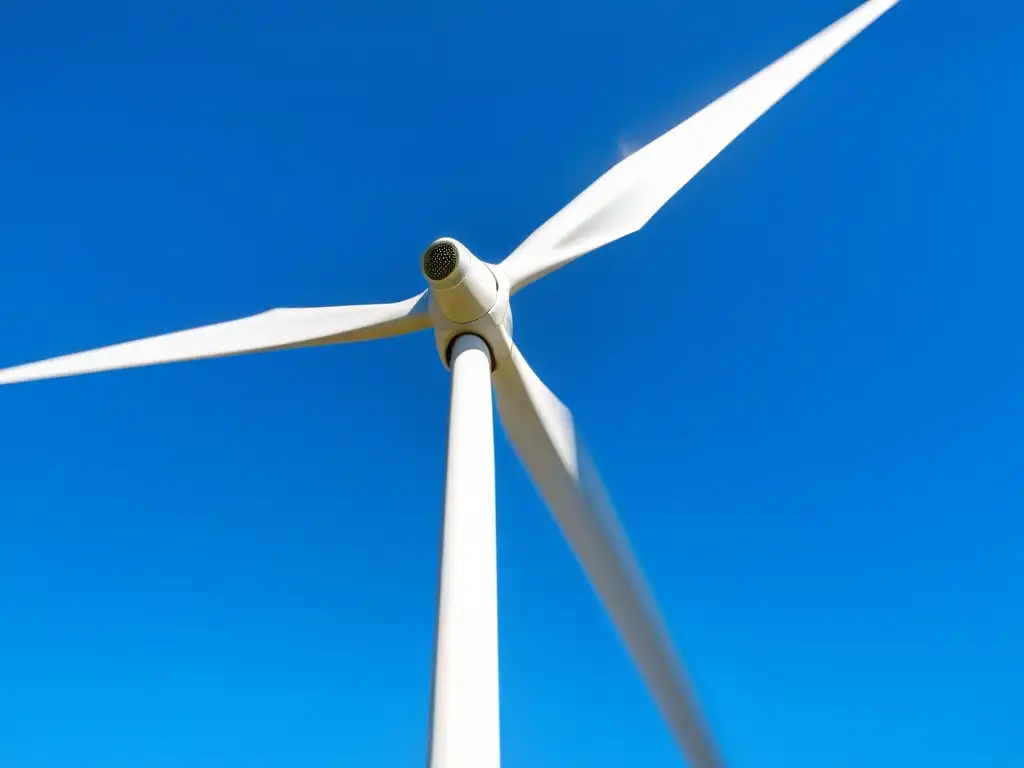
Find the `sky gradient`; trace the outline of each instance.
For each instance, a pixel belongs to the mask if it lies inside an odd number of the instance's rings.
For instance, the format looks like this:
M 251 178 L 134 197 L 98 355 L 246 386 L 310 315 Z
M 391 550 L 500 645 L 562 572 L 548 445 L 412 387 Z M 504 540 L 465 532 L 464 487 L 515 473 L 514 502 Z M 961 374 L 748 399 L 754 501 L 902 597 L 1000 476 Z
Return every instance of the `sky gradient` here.
M 583 258 L 514 297 L 516 339 L 539 375 L 574 410 L 694 678 L 729 765 L 762 768 L 1018 767 L 1024 760 L 1024 600 L 1024 426 L 1020 223 L 1024 94 L 1018 83 L 1024 14 L 1019 4 L 904 1 L 781 102 L 703 171 L 639 233 Z M 0 27 L 0 366 L 288 306 L 393 301 L 423 290 L 416 258 L 435 236 L 450 235 L 495 262 L 611 165 L 855 6 L 853 0 L 430 3 L 221 0 L 145 3 L 3 3 Z M 449 381 L 427 333 L 379 342 L 158 367 L 0 388 L 0 764 L 5 768 L 241 768 L 421 765 L 424 758 Z M 667 731 L 555 527 L 498 430 L 497 445 L 503 766 L 681 766 Z

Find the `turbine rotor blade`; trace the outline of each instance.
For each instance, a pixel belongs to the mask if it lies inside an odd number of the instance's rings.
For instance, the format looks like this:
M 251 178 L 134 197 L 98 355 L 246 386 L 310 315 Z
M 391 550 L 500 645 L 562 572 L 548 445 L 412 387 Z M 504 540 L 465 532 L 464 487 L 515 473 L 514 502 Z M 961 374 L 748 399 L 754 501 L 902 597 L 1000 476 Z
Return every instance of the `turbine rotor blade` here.
M 240 319 L 118 344 L 0 370 L 0 385 L 165 363 L 309 346 L 376 339 L 408 333 L 428 327 L 427 296 L 426 292 L 405 301 L 387 304 L 307 308 L 281 308 Z
M 516 347 L 509 362 L 502 364 L 493 375 L 500 419 L 516 452 L 548 506 L 617 629 L 683 753 L 693 768 L 722 768 L 722 762 L 701 715 L 687 675 L 673 647 L 655 603 L 596 470 L 585 451 L 575 429 L 571 413 L 533 372 Z
M 527 238 L 501 265 L 510 277 L 512 293 L 586 253 L 637 231 L 709 162 L 780 99 L 895 4 L 899 0 L 869 0 L 665 134 L 618 163 Z

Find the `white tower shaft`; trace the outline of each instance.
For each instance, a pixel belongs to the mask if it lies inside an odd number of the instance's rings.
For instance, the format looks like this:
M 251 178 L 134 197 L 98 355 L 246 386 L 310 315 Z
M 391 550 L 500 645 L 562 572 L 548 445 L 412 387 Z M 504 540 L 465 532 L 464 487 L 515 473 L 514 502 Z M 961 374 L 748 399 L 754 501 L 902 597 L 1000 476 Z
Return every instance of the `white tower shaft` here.
M 500 768 L 496 526 L 491 360 L 487 345 L 478 337 L 467 334 L 455 339 L 451 359 L 452 381 L 437 627 L 430 729 L 429 768 Z

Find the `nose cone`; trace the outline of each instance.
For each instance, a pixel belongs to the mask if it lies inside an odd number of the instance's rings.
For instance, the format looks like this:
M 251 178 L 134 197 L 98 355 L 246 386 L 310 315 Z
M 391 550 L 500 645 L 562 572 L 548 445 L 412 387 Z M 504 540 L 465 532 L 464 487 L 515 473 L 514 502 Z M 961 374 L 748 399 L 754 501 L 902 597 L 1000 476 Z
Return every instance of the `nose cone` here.
M 450 239 L 446 238 L 434 241 L 422 255 L 422 270 L 427 279 L 434 283 L 445 281 L 458 270 L 460 262 L 460 252 L 456 243 Z

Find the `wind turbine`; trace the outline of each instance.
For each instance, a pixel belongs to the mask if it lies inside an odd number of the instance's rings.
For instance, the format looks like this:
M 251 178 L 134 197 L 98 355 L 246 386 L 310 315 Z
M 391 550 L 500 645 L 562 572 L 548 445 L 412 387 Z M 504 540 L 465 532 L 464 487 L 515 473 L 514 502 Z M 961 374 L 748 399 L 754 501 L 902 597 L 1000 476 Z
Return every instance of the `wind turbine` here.
M 417 296 L 392 304 L 276 309 L 242 319 L 134 341 L 0 370 L 1 384 L 228 355 L 378 339 L 432 328 L 440 358 L 452 375 L 439 595 L 430 717 L 429 768 L 497 768 L 500 760 L 499 729 L 497 602 L 492 383 L 503 428 L 609 614 L 675 738 L 693 768 L 717 768 L 723 765 L 661 618 L 595 468 L 583 448 L 570 411 L 538 378 L 513 341 L 510 297 L 525 286 L 585 254 L 638 230 L 680 189 L 749 125 L 899 0 L 869 0 L 659 138 L 617 164 L 537 230 L 499 264 L 484 263 L 459 241 L 441 237 L 422 252 L 421 267 L 429 288 Z

